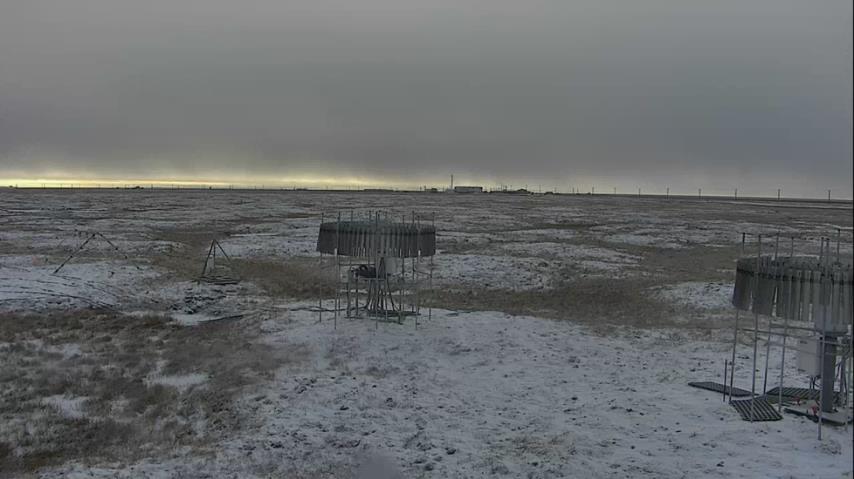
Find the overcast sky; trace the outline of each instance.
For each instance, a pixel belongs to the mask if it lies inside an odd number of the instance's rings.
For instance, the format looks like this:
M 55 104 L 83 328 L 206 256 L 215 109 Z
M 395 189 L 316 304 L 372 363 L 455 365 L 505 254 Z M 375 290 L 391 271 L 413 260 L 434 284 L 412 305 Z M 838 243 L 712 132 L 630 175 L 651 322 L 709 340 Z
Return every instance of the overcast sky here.
M 777 186 L 794 195 L 823 196 L 829 187 L 849 198 L 852 188 L 852 0 L 626 1 L 388 0 L 235 1 L 231 0 L 3 0 L 0 4 L 0 178 L 152 178 L 236 182 L 357 181 L 403 184 L 445 183 L 451 173 L 461 182 L 542 184 L 543 188 L 599 185 L 596 190 L 657 190 L 669 185 L 687 190 L 776 192 Z

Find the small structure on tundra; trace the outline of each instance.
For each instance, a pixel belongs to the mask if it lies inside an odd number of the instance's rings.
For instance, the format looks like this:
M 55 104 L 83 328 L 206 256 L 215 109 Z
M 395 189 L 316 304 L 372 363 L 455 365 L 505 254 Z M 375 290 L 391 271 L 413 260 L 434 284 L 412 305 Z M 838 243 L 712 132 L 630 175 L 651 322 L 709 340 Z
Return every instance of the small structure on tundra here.
M 458 193 L 470 194 L 471 193 L 483 193 L 483 186 L 456 186 L 453 188 L 453 192 Z
M 762 254 L 762 238 L 759 234 L 755 256 L 738 259 L 732 301 L 736 313 L 729 387 L 722 387 L 724 394 L 730 392 L 730 402 L 748 421 L 780 419 L 779 413 L 787 402 L 786 412 L 810 416 L 819 423 L 819 439 L 822 421 L 845 424 L 851 421 L 850 389 L 852 368 L 846 365 L 852 356 L 853 307 L 852 282 L 854 275 L 851 264 L 842 262 L 839 254 L 840 246 L 837 239 L 835 259 L 831 251 L 831 239 L 822 237 L 819 256 L 796 256 L 794 237 L 788 256 L 779 255 L 779 234 L 773 248 L 773 254 Z M 814 354 L 817 368 L 810 372 L 810 388 L 783 387 L 787 346 L 787 339 L 812 340 L 818 347 L 813 351 L 800 350 L 798 354 Z M 753 312 L 753 326 L 743 330 L 751 336 L 753 350 L 752 361 L 751 390 L 743 392 L 749 399 L 732 400 L 733 393 L 738 389 L 733 387 L 739 328 L 739 311 Z M 775 344 L 781 346 L 778 386 L 767 390 L 769 382 L 768 366 L 772 337 L 779 339 Z M 760 334 L 766 337 L 765 363 L 762 396 L 758 395 L 756 381 L 758 342 Z M 760 316 L 765 324 L 760 327 Z M 835 389 L 834 384 L 839 384 L 840 390 Z M 776 402 L 777 410 L 771 407 Z
M 211 243 L 201 272 L 196 282 L 203 282 L 220 286 L 232 285 L 238 283 L 239 279 L 235 273 L 230 258 L 217 240 L 213 239 Z M 218 250 L 220 255 L 226 262 L 221 261 L 217 262 Z
M 120 250 L 116 245 L 99 231 L 77 231 L 78 238 L 85 237 L 86 239 L 74 249 L 74 251 L 55 269 L 52 274 L 56 274 L 78 254 L 86 248 L 90 244 L 97 241 L 102 241 L 109 245 L 110 248 L 122 255 L 125 260 L 129 259 L 127 255 Z M 65 241 L 64 239 L 60 244 L 60 247 Z M 138 265 L 136 269 L 140 269 Z
M 322 265 L 324 253 L 334 258 L 335 291 L 334 316 L 337 324 L 338 311 L 344 310 L 347 318 L 370 316 L 377 320 L 390 320 L 401 323 L 406 315 L 416 315 L 420 314 L 422 290 L 432 288 L 433 257 L 436 251 L 436 230 L 432 217 L 429 225 L 413 212 L 408 219 L 403 215 L 400 222 L 393 221 L 387 213 L 375 212 L 357 220 L 352 212 L 350 220 L 342 222 L 340 212 L 335 221 L 321 222 L 316 249 L 320 253 Z M 319 321 L 323 318 L 322 297 L 319 301 Z

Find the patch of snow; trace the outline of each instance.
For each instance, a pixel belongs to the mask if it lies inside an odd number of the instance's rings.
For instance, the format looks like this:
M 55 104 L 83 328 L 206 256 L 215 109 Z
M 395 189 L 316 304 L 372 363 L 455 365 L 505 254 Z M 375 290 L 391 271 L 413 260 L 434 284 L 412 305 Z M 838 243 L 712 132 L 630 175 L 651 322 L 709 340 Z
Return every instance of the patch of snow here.
M 686 469 L 696 476 L 715 476 L 726 470 L 736 477 L 837 477 L 851 469 L 850 435 L 842 429 L 824 428 L 826 447 L 815 441 L 815 423 L 788 415 L 781 422 L 747 424 L 717 394 L 688 387 L 687 381 L 717 379 L 720 357 L 728 357 L 729 344 L 681 339 L 678 331 L 660 330 L 645 331 L 621 330 L 617 335 L 597 336 L 572 323 L 488 312 L 459 313 L 434 308 L 432 321 L 421 321 L 417 332 L 410 318 L 404 325 L 377 323 L 369 320 L 339 321 L 337 330 L 311 316 L 282 319 L 278 328 L 265 328 L 264 343 L 280 347 L 307 346 L 312 354 L 304 365 L 283 364 L 274 381 L 244 396 L 238 405 L 243 414 L 263 419 L 216 445 L 219 453 L 214 459 L 185 455 L 153 463 L 145 460 L 133 465 L 100 466 L 93 477 L 122 477 L 129 469 L 155 477 L 193 468 L 218 476 L 254 477 L 257 464 L 278 464 L 294 475 L 306 475 L 333 466 L 345 476 L 367 462 L 378 460 L 403 477 L 418 477 L 428 472 L 437 477 L 505 476 L 510 477 L 684 477 Z M 46 472 L 46 477 L 79 472 L 83 469 L 71 464 Z M 787 383 L 799 385 L 798 376 L 792 359 L 787 366 Z M 736 385 L 750 382 L 749 367 L 736 370 Z
M 203 384 L 209 380 L 208 376 L 206 374 L 196 373 L 180 375 L 168 375 L 164 376 L 160 375 L 154 375 L 147 378 L 145 382 L 148 384 L 156 384 L 173 387 L 183 392 L 192 387 Z
M 720 310 L 731 308 L 731 302 L 733 287 L 732 283 L 712 282 L 685 282 L 658 289 L 657 292 L 662 298 L 675 304 L 706 310 Z
M 258 330 L 266 347 L 305 349 L 307 360 L 283 361 L 273 380 L 252 386 L 234 405 L 249 421 L 214 444 L 216 455 L 186 447 L 134 463 L 72 462 L 37 471 L 44 477 L 310 477 L 349 472 L 367 457 L 379 457 L 404 477 L 680 477 L 691 476 L 774 477 L 851 477 L 851 432 L 825 427 L 823 444 L 815 442 L 815 423 L 787 415 L 777 423 L 747 424 L 716 394 L 687 387 L 688 380 L 718 380 L 723 359 L 729 358 L 729 337 L 696 341 L 678 330 L 637 330 L 616 326 L 610 336 L 598 336 L 570 321 L 555 321 L 490 312 L 459 313 L 434 308 L 432 322 L 422 317 L 417 332 L 410 317 L 403 326 L 363 320 L 339 320 L 333 330 L 328 311 L 319 325 L 316 301 L 287 303 L 252 292 L 245 283 L 229 291 L 177 282 L 146 266 L 141 271 L 98 245 L 93 250 L 106 258 L 76 258 L 55 278 L 56 253 L 74 247 L 79 224 L 103 231 L 126 252 L 169 252 L 176 244 L 157 240 L 160 230 L 228 231 L 221 244 L 235 257 L 313 256 L 321 210 L 329 212 L 345 204 L 354 208 L 436 211 L 439 248 L 467 253 L 436 256 L 435 287 L 550 288 L 555 270 L 583 267 L 613 277 L 636 268 L 641 258 L 621 252 L 620 244 L 670 248 L 739 244 L 741 232 L 768 234 L 770 230 L 809 238 L 797 252 L 818 253 L 819 236 L 843 226 L 842 254 L 851 251 L 850 211 L 789 210 L 774 217 L 772 209 L 743 203 L 639 200 L 598 196 L 424 195 L 406 194 L 282 193 L 184 191 L 6 192 L 2 197 L 0 249 L 18 256 L 0 256 L 0 308 L 31 312 L 86 306 L 75 295 L 132 311 L 170 312 L 180 322 L 193 325 L 238 311 L 267 311 L 261 321 L 234 323 Z M 653 295 L 712 313 L 729 305 L 729 288 L 699 279 L 652 291 Z M 147 381 L 181 389 L 203 385 L 209 379 L 201 374 L 163 375 L 160 368 Z M 82 414 L 85 398 L 53 396 L 43 402 L 70 416 Z M 787 386 L 806 385 L 807 378 L 796 371 L 794 353 L 785 367 Z M 735 377 L 738 386 L 750 385 L 750 365 L 740 364 Z M 71 357 L 80 350 L 71 344 L 48 347 Z M 772 347 L 771 377 L 777 377 L 778 352 Z M 44 349 L 43 341 L 25 345 Z M 739 346 L 738 357 L 751 353 Z
M 543 272 L 548 266 L 548 262 L 542 259 L 534 258 L 523 258 L 470 254 L 439 254 L 434 258 L 435 266 L 433 280 L 434 286 L 457 286 L 523 290 L 543 289 L 549 287 L 551 282 L 550 277 Z
M 50 346 L 43 349 L 48 352 L 61 354 L 63 357 L 63 359 L 68 359 L 81 356 L 82 352 L 79 344 L 75 343 L 65 343 L 60 345 Z
M 85 417 L 85 413 L 83 411 L 83 406 L 88 397 L 78 397 L 62 395 L 54 395 L 42 398 L 41 402 L 45 405 L 53 408 L 59 412 L 62 415 L 68 418 L 77 419 Z
M 532 229 L 507 232 L 504 236 L 507 239 L 513 241 L 547 241 L 570 240 L 577 237 L 577 233 L 570 229 L 547 228 L 545 229 Z
M 210 316 L 203 313 L 180 313 L 174 312 L 169 315 L 178 323 L 183 326 L 193 326 L 216 319 L 216 317 Z
M 676 249 L 683 248 L 684 245 L 671 241 L 664 240 L 660 237 L 633 233 L 620 233 L 602 236 L 604 240 L 610 243 L 620 243 L 641 246 L 652 246 L 660 248 Z
M 237 258 L 266 257 L 309 256 L 316 254 L 317 238 L 317 227 L 309 229 L 295 230 L 283 235 L 267 234 L 246 234 L 231 236 L 220 244 L 229 256 Z
M 160 274 L 149 267 L 138 267 L 124 263 L 109 261 L 101 261 L 93 263 L 67 263 L 57 274 L 53 273 L 58 265 L 47 265 L 24 267 L 0 267 L 0 308 L 9 311 L 23 310 L 28 311 L 59 308 L 78 307 L 118 307 L 151 300 L 145 293 L 157 289 L 153 282 Z M 156 300 L 162 296 L 158 292 L 151 296 Z M 6 264 L 7 257 L 2 257 L 3 264 Z M 20 260 L 11 261 L 20 265 Z

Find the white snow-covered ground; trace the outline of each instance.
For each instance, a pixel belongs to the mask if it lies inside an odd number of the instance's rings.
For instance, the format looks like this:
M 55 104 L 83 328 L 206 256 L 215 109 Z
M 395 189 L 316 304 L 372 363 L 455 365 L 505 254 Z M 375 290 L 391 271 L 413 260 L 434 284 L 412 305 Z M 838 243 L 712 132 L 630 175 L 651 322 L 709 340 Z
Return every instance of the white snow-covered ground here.
M 165 297 L 163 292 L 149 285 L 159 275 L 150 269 L 115 260 L 68 264 L 54 274 L 59 264 L 46 264 L 36 258 L 15 256 L 0 256 L 0 309 L 34 311 L 55 308 L 93 307 L 128 308 L 134 302 L 158 302 Z
M 72 419 L 78 419 L 84 417 L 83 408 L 83 403 L 89 398 L 85 397 L 69 397 L 62 395 L 54 395 L 52 396 L 44 397 L 42 402 L 46 405 L 56 408 L 61 415 Z
M 581 475 L 677 477 L 687 469 L 703 474 L 749 477 L 760 475 L 832 475 L 840 464 L 851 462 L 850 440 L 843 431 L 833 431 L 828 439 L 840 453 L 831 455 L 817 446 L 813 422 L 791 419 L 789 424 L 744 425 L 717 394 L 684 387 L 687 380 L 718 378 L 722 345 L 669 339 L 668 332 L 615 331 L 614 337 L 595 336 L 570 323 L 491 312 L 461 313 L 433 310 L 434 321 L 404 327 L 384 325 L 376 331 L 370 323 L 343 321 L 337 330 L 307 322 L 284 328 L 274 319 L 263 324 L 269 339 L 309 344 L 316 348 L 312 366 L 295 377 L 283 376 L 264 393 L 272 403 L 260 402 L 259 411 L 275 419 L 264 425 L 252 442 L 263 450 L 268 438 L 291 437 L 285 446 L 293 460 L 325 443 L 348 444 L 392 460 L 408 478 L 432 468 L 440 476 L 489 474 L 516 477 L 569 477 Z M 345 464 L 354 455 L 344 448 L 332 454 Z M 746 447 L 754 451 L 752 459 L 742 454 Z M 285 399 L 277 392 L 292 388 Z M 343 366 L 334 360 L 347 358 Z M 748 378 L 743 368 L 739 378 Z
M 681 331 L 615 329 L 613 336 L 599 336 L 571 323 L 492 312 L 466 313 L 434 309 L 432 320 L 402 325 L 340 319 L 336 330 L 330 320 L 317 325 L 315 315 L 303 314 L 268 319 L 261 324 L 264 342 L 275 347 L 307 346 L 313 353 L 300 367 L 283 367 L 269 383 L 260 386 L 241 400 L 240 407 L 264 421 L 218 444 L 215 458 L 179 457 L 97 469 L 72 464 L 46 473 L 47 477 L 132 477 L 136 474 L 175 477 L 194 471 L 214 471 L 217 476 L 266 477 L 258 470 L 273 464 L 296 477 L 349 477 L 371 460 L 379 460 L 402 477 L 792 477 L 839 477 L 852 462 L 851 437 L 845 430 L 825 428 L 823 442 L 817 441 L 815 423 L 791 416 L 780 422 L 747 424 L 715 393 L 686 387 L 688 380 L 719 380 L 721 359 L 729 354 L 727 344 L 687 339 Z M 736 380 L 748 381 L 748 369 L 740 368 Z M 324 464 L 335 466 L 337 473 L 322 474 Z
M 688 387 L 688 381 L 719 381 L 731 350 L 728 318 L 732 265 L 740 250 L 741 232 L 765 235 L 764 248 L 788 251 L 790 236 L 797 236 L 796 253 L 818 253 L 820 237 L 841 234 L 840 256 L 851 259 L 851 208 L 753 202 L 665 200 L 602 197 L 215 191 L 19 191 L 0 192 L 0 322 L 0 359 L 6 360 L 8 384 L 24 379 L 41 388 L 0 392 L 0 463 L 22 468 L 9 477 L 298 477 L 650 477 L 852 477 L 851 430 L 824 427 L 821 443 L 814 422 L 787 414 L 780 422 L 746 424 L 717 394 Z M 408 214 L 415 209 L 439 229 L 434 278 L 435 288 L 486 299 L 460 305 L 436 303 L 430 321 L 422 314 L 417 331 L 411 317 L 402 325 L 339 318 L 335 329 L 328 310 L 320 324 L 309 277 L 286 278 L 291 264 L 312 264 L 318 223 L 347 208 Z M 166 432 L 172 423 L 192 423 L 192 435 L 153 435 L 140 453 L 43 451 L 50 459 L 32 466 L 25 454 L 59 433 L 58 419 L 67 428 L 113 421 Z M 51 330 L 49 318 L 94 314 L 116 315 L 129 324 L 154 316 L 171 318 L 162 329 L 178 333 L 190 353 L 209 358 L 182 369 L 180 347 L 164 352 L 164 338 L 147 329 L 117 333 L 84 328 Z M 212 238 L 219 242 L 245 274 L 239 286 L 219 286 L 194 282 Z M 105 400 L 98 391 L 74 390 L 73 371 L 85 371 L 87 381 L 98 380 L 100 368 L 143 372 L 123 382 Z M 588 280 L 601 295 L 598 309 L 548 300 L 550 296 L 584 290 Z M 233 349 L 192 348 L 218 328 L 228 328 Z M 484 300 L 539 297 L 543 304 L 513 305 L 528 312 L 511 315 Z M 120 248 L 101 241 L 83 250 L 56 275 L 52 271 L 95 230 Z M 749 386 L 748 345 L 739 349 L 736 385 Z M 132 394 L 163 394 L 175 404 L 143 408 Z M 222 372 L 232 360 L 250 365 L 236 383 L 223 382 Z M 787 356 L 786 386 L 807 385 L 791 354 Z M 778 351 L 773 347 L 769 377 L 777 377 Z M 610 316 L 609 310 L 636 312 L 638 319 Z M 109 347 L 116 349 L 116 361 L 101 362 Z M 123 414 L 97 409 L 92 404 L 109 404 Z M 659 326 L 640 328 L 653 313 Z M 297 358 L 269 366 L 269 357 Z M 223 410 L 241 420 L 223 424 Z M 37 328 L 16 322 L 36 318 Z

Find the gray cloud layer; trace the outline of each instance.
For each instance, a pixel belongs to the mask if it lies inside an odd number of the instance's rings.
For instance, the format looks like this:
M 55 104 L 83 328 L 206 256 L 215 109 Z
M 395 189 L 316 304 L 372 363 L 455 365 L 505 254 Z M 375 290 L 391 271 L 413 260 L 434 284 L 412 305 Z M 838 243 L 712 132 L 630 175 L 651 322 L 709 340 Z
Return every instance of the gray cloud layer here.
M 675 181 L 718 187 L 786 187 L 817 195 L 827 187 L 852 194 L 852 30 L 850 1 L 761 0 L 698 2 L 667 0 L 578 2 L 331 0 L 287 2 L 77 0 L 73 1 L 6 0 L 0 6 L 0 177 L 45 176 L 278 178 L 298 175 L 379 177 L 420 183 L 444 178 L 449 173 L 480 180 L 543 182 L 563 188 L 577 179 L 607 179 L 620 186 L 638 184 L 653 188 Z

